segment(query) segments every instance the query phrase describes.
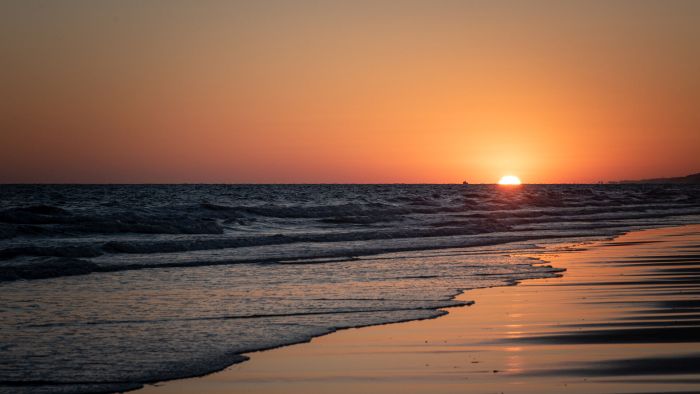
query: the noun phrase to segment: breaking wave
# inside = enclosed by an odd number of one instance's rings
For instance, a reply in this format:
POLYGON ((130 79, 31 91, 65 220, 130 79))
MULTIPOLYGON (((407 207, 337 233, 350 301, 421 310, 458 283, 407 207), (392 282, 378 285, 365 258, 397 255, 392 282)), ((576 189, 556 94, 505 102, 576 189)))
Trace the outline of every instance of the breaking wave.
POLYGON ((588 236, 645 227, 693 222, 700 213, 699 189, 692 185, 527 185, 520 188, 506 189, 488 185, 293 185, 93 186, 18 186, 3 187, 0 199, 4 208, 0 210, 0 280, 33 279, 93 272, 144 268, 164 265, 198 265, 246 262, 269 262, 288 258, 313 258, 488 244, 523 239, 544 239, 559 236, 588 236), (66 259, 83 259, 85 270, 63 269, 66 259), (270 253, 270 246, 276 246, 277 253, 270 253), (484 235, 495 235, 485 242, 484 235), (46 268, 55 263, 55 270, 46 268))

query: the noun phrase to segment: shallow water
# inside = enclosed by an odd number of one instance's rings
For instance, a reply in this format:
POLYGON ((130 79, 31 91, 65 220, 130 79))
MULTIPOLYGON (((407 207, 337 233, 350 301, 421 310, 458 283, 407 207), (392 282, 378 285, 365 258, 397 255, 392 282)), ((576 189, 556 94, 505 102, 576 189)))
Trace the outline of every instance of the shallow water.
POLYGON ((341 393, 511 393, 529 394, 552 393, 604 394, 623 393, 696 393, 700 382, 700 276, 700 226, 682 226, 628 233, 611 241, 602 241, 566 249, 549 247, 535 253, 568 270, 562 277, 528 280, 516 286, 474 290, 459 295, 456 299, 477 301, 472 307, 449 309, 449 316, 433 320, 344 331, 303 344, 251 355, 251 360, 203 378, 187 379, 146 386, 139 394, 221 394, 239 392, 250 394, 341 393))
POLYGON ((213 185, 181 185, 177 186, 3 186, 0 190, 0 299, 0 391, 85 391, 127 389, 147 382, 206 373, 244 359, 239 353, 297 342, 341 328, 440 316, 437 308, 460 304, 452 298, 463 289, 501 285, 520 279, 556 275, 553 269, 519 255, 545 243, 583 240, 614 235, 632 229, 700 222, 700 189, 692 186, 614 185, 528 185, 514 189, 483 185, 213 185))

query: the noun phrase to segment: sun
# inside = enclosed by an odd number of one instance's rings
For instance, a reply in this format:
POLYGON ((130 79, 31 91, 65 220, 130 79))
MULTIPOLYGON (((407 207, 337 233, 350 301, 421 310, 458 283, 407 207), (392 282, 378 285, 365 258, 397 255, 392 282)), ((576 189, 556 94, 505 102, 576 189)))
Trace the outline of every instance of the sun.
POLYGON ((505 175, 499 180, 498 184, 501 185, 519 185, 521 184, 521 180, 516 176, 512 175, 505 175))

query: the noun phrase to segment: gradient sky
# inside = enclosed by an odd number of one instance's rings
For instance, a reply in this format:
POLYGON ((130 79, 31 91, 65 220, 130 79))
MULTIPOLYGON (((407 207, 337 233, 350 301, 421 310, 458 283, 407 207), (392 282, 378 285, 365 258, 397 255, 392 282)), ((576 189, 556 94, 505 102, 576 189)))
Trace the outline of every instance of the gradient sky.
POLYGON ((495 182, 506 173, 518 174, 525 182, 585 182, 681 175, 700 170, 700 1, 248 1, 113 1, 5 0, 0 3, 0 182, 230 182, 234 183, 319 182, 495 182))

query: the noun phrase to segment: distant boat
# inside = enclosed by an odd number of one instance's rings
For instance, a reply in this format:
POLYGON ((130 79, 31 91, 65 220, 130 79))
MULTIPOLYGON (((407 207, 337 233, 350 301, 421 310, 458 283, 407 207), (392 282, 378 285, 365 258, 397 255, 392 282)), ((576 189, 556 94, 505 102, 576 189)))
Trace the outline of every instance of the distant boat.
POLYGON ((461 183, 464 185, 468 185, 469 184, 466 180, 461 183))

